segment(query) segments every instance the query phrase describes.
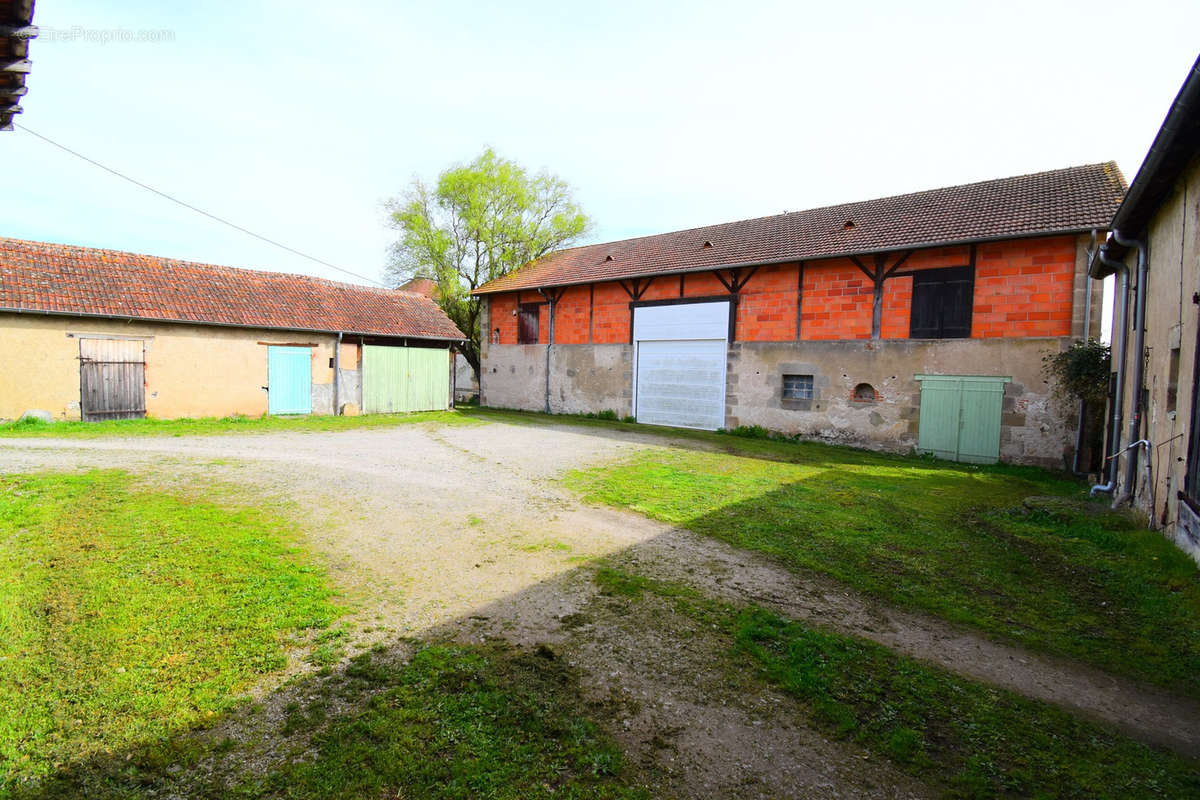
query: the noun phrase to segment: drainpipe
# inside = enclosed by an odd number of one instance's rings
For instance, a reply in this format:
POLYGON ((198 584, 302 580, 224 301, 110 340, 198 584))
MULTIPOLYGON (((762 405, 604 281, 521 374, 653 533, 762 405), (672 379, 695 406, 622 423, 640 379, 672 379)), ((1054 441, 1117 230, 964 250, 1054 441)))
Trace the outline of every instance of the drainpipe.
MULTIPOLYGON (((1084 310, 1082 338, 1084 342, 1090 341, 1090 325, 1092 301, 1092 278, 1091 273, 1092 263, 1096 253, 1096 246, 1099 232, 1094 228, 1091 234, 1091 245, 1088 250, 1088 260, 1086 272, 1084 310)), ((1077 432, 1072 467, 1072 473, 1077 476, 1083 475, 1080 470, 1080 460, 1083 444, 1086 404, 1086 400, 1081 399, 1080 402, 1077 423, 1077 432)))
POLYGON ((343 336, 343 332, 339 331, 337 335, 337 340, 335 344, 334 363, 333 400, 333 415, 340 415, 340 350, 343 336))
POLYGON ((1094 485, 1089 494, 1105 493, 1110 494, 1116 489, 1119 469, 1120 445, 1120 429, 1123 416, 1124 392, 1128 338, 1128 303, 1129 271, 1127 265, 1108 256, 1106 245, 1100 245, 1097 256, 1101 263, 1113 269, 1118 277, 1116 294, 1114 298, 1114 318, 1113 333, 1120 337, 1120 343, 1117 351, 1117 376, 1109 429, 1113 452, 1105 458, 1108 477, 1107 483, 1094 485))
POLYGON ((547 300, 549 313, 548 330, 548 341, 546 350, 545 369, 544 412, 548 414, 551 413, 550 400, 550 384, 551 350, 554 342, 555 326, 555 315, 557 295, 548 294, 544 289, 538 289, 539 293, 547 300))
MULTIPOLYGON (((1125 238, 1119 231, 1113 230, 1113 240, 1123 247, 1136 247, 1138 253, 1137 278, 1135 293, 1135 336, 1134 353, 1135 361, 1132 385, 1133 400, 1128 433, 1128 441, 1135 442, 1139 440, 1144 410, 1143 405, 1143 388, 1145 361, 1144 354, 1146 293, 1146 283, 1148 268, 1148 246, 1143 240, 1125 238)), ((1126 484, 1124 492, 1114 500, 1114 506, 1118 506, 1133 499, 1136 492, 1137 471, 1139 450, 1132 449, 1128 458, 1128 466, 1126 472, 1126 484)), ((1149 452, 1147 452, 1147 463, 1149 463, 1149 452)))

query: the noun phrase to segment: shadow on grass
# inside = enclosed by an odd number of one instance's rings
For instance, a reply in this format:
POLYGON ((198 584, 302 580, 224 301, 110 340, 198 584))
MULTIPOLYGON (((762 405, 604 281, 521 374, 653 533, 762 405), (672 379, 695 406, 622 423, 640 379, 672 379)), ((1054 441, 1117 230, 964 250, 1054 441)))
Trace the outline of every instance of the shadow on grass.
MULTIPOLYGON (((955 796, 990 797, 1001 795, 1094 798, 1185 796, 1200 788, 1199 764, 1156 749, 1045 704, 952 675, 859 639, 808 627, 759 609, 714 601, 693 589, 591 565, 529 587, 428 632, 425 642, 406 640, 357 656, 336 669, 294 680, 263 701, 187 732, 62 767, 44 781, 11 786, 13 800, 37 798, 195 797, 360 798, 396 797, 599 798, 660 797, 673 793, 652 764, 627 760, 606 731, 619 727, 620 705, 588 696, 570 650, 570 635, 580 619, 603 619, 598 603, 620 599, 619 619, 652 633, 665 620, 648 598, 664 598, 679 616, 721 637, 726 649, 710 656, 751 681, 749 695, 779 691, 799 703, 800 723, 850 745, 848 763, 860 747, 879 754, 900 770, 955 796), (515 609, 548 607, 570 581, 591 581, 590 604, 543 633, 553 644, 480 642, 476 621, 510 617, 515 609)), ((773 796, 788 791, 770 781, 771 760, 751 764, 773 796)), ((722 706, 738 698, 696 698, 695 724, 703 726, 705 702, 722 706)), ((721 758, 750 758, 742 753, 712 754, 717 769, 749 766, 722 763, 721 758)), ((761 729, 761 736, 777 741, 787 730, 761 729)), ((618 661, 601 665, 618 673, 629 666, 618 661)))

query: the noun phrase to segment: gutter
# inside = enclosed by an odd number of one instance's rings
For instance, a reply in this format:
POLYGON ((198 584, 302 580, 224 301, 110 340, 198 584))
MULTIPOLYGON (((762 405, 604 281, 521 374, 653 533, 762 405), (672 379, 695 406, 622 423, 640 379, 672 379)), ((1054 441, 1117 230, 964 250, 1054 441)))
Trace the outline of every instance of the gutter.
MULTIPOLYGON (((1177 95, 1152 144, 1113 219, 1111 227, 1115 230, 1143 230, 1162 199, 1173 187, 1180 172, 1195 155, 1196 140, 1200 133, 1200 58, 1198 58, 1177 95)), ((1118 240, 1119 247, 1124 248, 1133 245, 1118 240)), ((1124 249, 1118 249, 1114 254, 1119 257, 1124 255, 1124 249)))

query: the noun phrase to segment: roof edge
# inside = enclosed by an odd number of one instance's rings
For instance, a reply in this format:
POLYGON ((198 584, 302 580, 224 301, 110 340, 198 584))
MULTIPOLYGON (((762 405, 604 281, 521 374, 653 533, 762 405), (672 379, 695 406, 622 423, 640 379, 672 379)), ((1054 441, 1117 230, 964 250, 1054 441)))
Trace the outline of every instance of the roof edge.
POLYGON ((393 334, 365 331, 244 324, 129 315, 102 314, 83 312, 59 311, 0 306, 0 314, 8 313, 31 316, 80 317, 90 319, 99 319, 136 322, 191 325, 252 330, 288 331, 301 333, 338 334, 376 338, 411 339, 452 342, 465 342, 467 337, 446 337, 429 335, 393 334))
POLYGON ((976 244, 1031 238, 1042 238, 1059 235, 1090 233, 1095 230, 1108 231, 1109 226, 1087 226, 1027 232, 1016 235, 1008 234, 985 237, 922 242, 891 247, 838 252, 804 257, 791 256, 774 259, 711 265, 686 269, 637 273, 608 278, 598 278, 560 283, 550 283, 510 288, 488 289, 489 285, 503 279, 499 278, 473 291, 472 296, 479 296, 517 291, 535 291, 539 288, 567 287, 651 277, 707 272, 715 270, 777 265, 805 261, 805 262, 902 251, 930 249, 939 247, 976 244))
MULTIPOLYGON (((1143 231, 1153 213, 1180 174, 1195 156, 1195 134, 1200 131, 1200 57, 1198 57, 1172 103, 1149 150, 1113 218, 1112 229, 1122 230, 1131 235, 1138 235, 1143 231)), ((1112 241, 1109 248, 1117 258, 1123 255, 1127 249, 1112 241)))

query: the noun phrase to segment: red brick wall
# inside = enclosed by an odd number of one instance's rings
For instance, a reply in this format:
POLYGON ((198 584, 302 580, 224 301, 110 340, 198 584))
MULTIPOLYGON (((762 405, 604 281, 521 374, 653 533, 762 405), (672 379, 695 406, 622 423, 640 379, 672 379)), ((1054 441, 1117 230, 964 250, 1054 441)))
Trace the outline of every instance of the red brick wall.
POLYGON ((1044 336, 1068 336, 1071 330, 1075 253, 1075 242, 1071 236, 1032 240, 1020 240, 979 246, 977 252, 972 334, 975 338, 1044 336))
MULTIPOLYGON (((977 245, 972 337, 977 338, 1002 337, 1061 336, 1070 335, 1075 259, 1075 237, 1065 236, 977 245)), ((870 280, 847 258, 808 262, 804 275, 801 339, 809 340, 865 339, 871 336, 873 288, 870 280)), ((788 264, 758 268, 740 292, 737 323, 739 341, 790 341, 795 339, 798 265, 788 264)), ((557 306, 556 337, 557 343, 588 343, 589 322, 594 343, 622 343, 630 341, 629 294, 616 282, 594 284, 594 303, 590 303, 589 286, 567 288, 557 306)), ((884 283, 882 338, 908 338, 913 278, 895 277, 884 283)), ((899 269, 905 272, 970 264, 968 246, 926 249, 912 254, 899 269)), ((492 296, 492 328, 501 328, 501 344, 516 343, 515 292, 492 296)), ((683 297, 724 296, 729 292, 712 272, 685 275, 683 297)), ((656 278, 645 291, 642 300, 672 299, 681 296, 679 275, 656 278)), ((548 307, 541 306, 539 342, 547 342, 548 307)), ((537 292, 521 292, 520 302, 545 302, 537 292)), ((871 269, 874 259, 862 258, 871 269)))
POLYGON ((805 270, 801 333, 803 339, 822 340, 871 338, 873 287, 862 271, 848 259, 833 259, 806 264, 805 270))

